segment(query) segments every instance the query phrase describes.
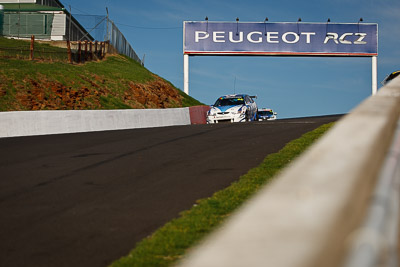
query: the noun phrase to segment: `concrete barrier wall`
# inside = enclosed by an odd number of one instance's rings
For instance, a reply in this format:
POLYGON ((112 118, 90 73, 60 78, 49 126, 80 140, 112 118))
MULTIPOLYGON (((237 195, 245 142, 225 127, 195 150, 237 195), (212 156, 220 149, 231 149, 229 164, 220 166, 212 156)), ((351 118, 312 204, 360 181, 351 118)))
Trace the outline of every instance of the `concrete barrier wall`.
MULTIPOLYGON (((317 266, 332 267, 343 266, 346 262, 350 245, 361 230, 381 167, 386 155, 399 119, 400 109, 400 78, 396 78, 375 95, 369 98, 341 120, 322 138, 305 153, 275 178, 273 183, 262 189, 236 213, 217 231, 195 249, 181 262, 178 266, 199 267, 228 266, 233 267, 254 266, 305 267, 317 266)), ((372 245, 370 249, 374 254, 377 247, 372 245)), ((374 239, 382 239, 382 236, 373 236, 374 239)), ((364 264, 357 266, 373 266, 364 264)))
POLYGON ((84 110, 62 111, 28 111, 0 112, 0 137, 8 137, 38 135, 69 133, 99 131, 153 127, 181 125, 187 125, 191 123, 190 119, 189 108, 178 108, 174 109, 141 109, 119 110, 84 110))

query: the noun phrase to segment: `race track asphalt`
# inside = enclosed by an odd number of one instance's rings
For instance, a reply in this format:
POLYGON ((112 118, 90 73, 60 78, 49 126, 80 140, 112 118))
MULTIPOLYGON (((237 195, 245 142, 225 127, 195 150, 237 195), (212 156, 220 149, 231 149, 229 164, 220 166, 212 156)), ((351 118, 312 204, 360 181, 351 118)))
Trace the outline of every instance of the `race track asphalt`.
POLYGON ((211 196, 215 192, 228 186, 251 168, 256 166, 269 154, 279 151, 286 143, 323 124, 338 119, 339 116, 316 117, 248 123, 182 126, 73 134, 7 138, 0 139, 0 267, 29 266, 73 266, 96 267, 105 266, 129 252, 136 243, 170 220, 178 216, 179 212, 188 209, 199 199, 211 196))

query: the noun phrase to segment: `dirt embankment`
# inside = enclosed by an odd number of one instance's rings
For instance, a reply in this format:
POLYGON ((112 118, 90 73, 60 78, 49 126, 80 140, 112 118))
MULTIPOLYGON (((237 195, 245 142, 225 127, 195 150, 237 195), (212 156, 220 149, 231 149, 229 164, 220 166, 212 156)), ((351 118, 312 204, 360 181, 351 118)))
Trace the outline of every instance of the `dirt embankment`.
POLYGON ((21 83, 12 82, 14 88, 13 92, 0 85, 0 97, 12 93, 16 99, 8 105, 11 110, 59 110, 82 109, 102 109, 125 108, 162 108, 179 107, 182 103, 182 97, 173 86, 158 76, 154 76, 154 80, 146 83, 134 83, 130 81, 118 81, 123 86, 115 86, 116 81, 108 80, 96 75, 89 77, 81 75, 77 81, 71 81, 68 86, 58 81, 51 80, 44 76, 33 79, 29 77, 21 83))
POLYGON ((169 84, 160 78, 155 79, 157 80, 144 84, 136 84, 132 82, 129 83, 129 89, 124 92, 124 101, 134 101, 139 103, 142 107, 146 107, 165 108, 172 107, 177 105, 181 106, 182 101, 182 97, 179 95, 178 91, 169 84))

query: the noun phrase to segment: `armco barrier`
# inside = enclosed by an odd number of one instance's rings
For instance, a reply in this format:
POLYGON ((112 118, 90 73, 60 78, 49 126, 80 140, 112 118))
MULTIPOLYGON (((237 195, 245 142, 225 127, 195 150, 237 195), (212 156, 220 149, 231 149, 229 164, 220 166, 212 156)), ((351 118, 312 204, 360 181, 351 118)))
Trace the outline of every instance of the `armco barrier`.
POLYGON ((178 108, 174 109, 140 109, 118 110, 82 110, 60 111, 28 111, 0 112, 0 137, 26 136, 35 135, 70 133, 83 132, 112 130, 155 127, 181 125, 186 125, 190 124, 189 108, 178 108))
MULTIPOLYGON (((382 261, 380 257, 370 258, 373 253, 384 255, 385 247, 372 244, 361 254, 361 258, 351 255, 360 233, 366 232, 367 240, 373 239, 383 243, 386 237, 377 232, 363 231, 364 223, 375 189, 381 169, 384 163, 398 123, 400 111, 400 78, 396 78, 375 95, 369 98, 342 119, 322 138, 274 179, 272 183, 259 191, 257 195, 241 207, 230 219, 179 263, 180 267, 247 266, 301 267, 322 266, 326 267, 349 266, 378 266, 376 261, 382 261)), ((398 217, 390 223, 395 226, 398 234, 399 221, 398 217)), ((396 233, 392 239, 398 241, 399 237, 396 233)), ((382 209, 378 207, 378 214, 383 213, 382 209)), ((398 200, 394 206, 398 208, 398 200)))

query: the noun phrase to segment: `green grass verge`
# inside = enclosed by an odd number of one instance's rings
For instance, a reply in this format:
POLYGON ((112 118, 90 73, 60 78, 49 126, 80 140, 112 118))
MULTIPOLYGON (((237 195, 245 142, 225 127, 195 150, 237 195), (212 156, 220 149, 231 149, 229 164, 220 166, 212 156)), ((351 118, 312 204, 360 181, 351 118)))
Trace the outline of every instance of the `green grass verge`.
POLYGON ((281 150, 277 153, 271 154, 265 158, 263 162, 257 167, 252 169, 229 187, 216 193, 210 198, 198 200, 195 206, 189 210, 181 213, 180 217, 171 221, 137 244, 136 248, 131 251, 129 255, 118 260, 111 264, 112 267, 143 266, 170 266, 182 257, 188 249, 196 244, 210 232, 223 222, 229 215, 268 182, 283 168, 305 150, 331 127, 334 123, 329 123, 318 128, 289 143, 281 150))

